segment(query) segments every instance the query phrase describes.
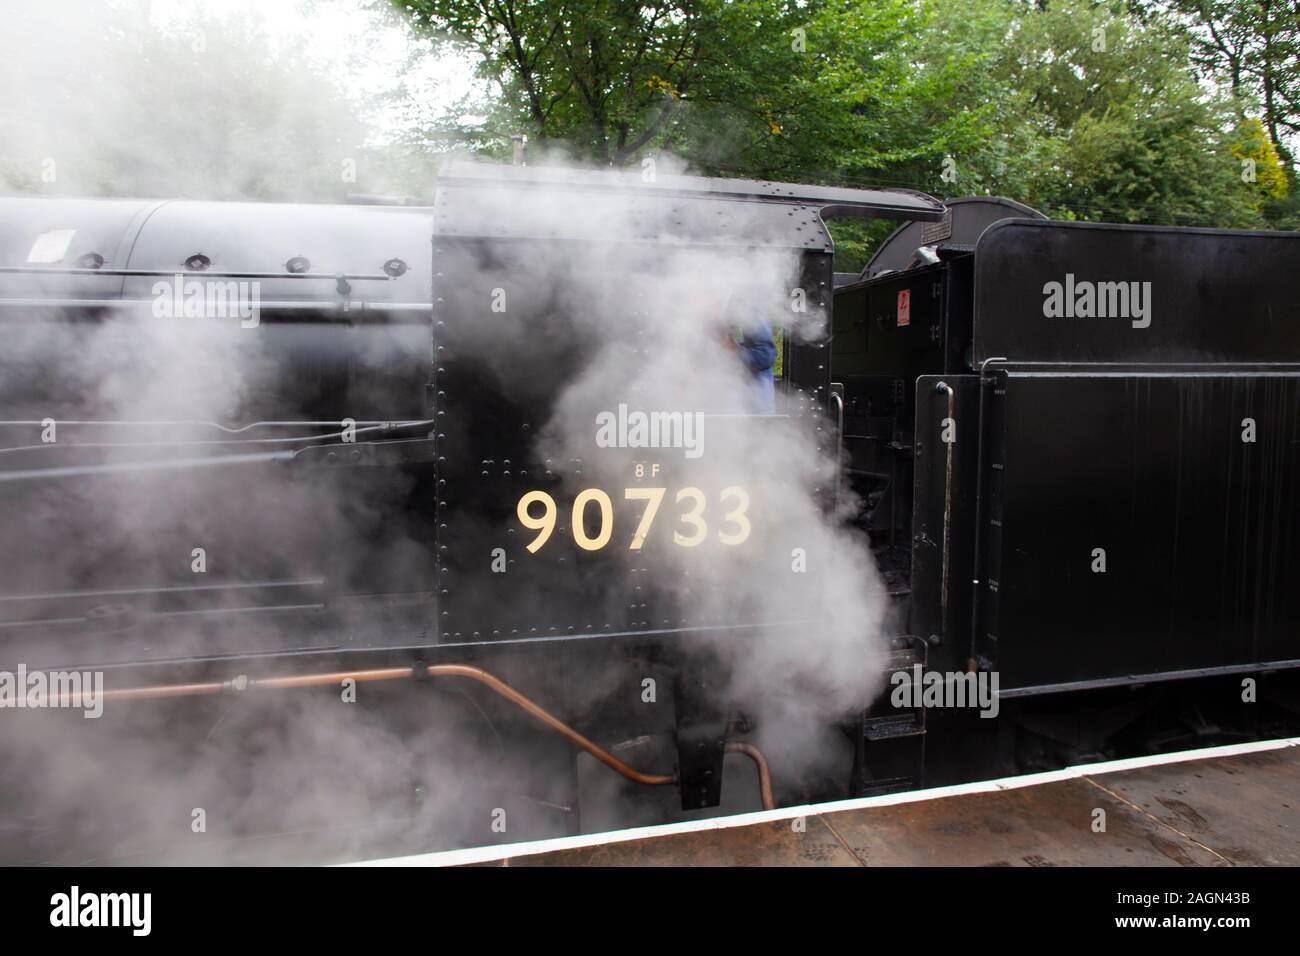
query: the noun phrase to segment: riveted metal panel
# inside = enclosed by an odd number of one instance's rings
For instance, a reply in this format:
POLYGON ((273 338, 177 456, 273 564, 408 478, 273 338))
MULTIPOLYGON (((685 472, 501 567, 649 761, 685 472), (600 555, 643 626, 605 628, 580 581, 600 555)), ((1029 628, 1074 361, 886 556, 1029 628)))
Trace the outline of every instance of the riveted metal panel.
MULTIPOLYGON (((791 391, 780 396, 779 414, 766 423, 760 417, 739 431, 728 426, 735 416, 720 409, 704 412, 708 456, 734 466, 723 481, 675 449, 600 448, 593 423, 586 446, 566 457, 555 457, 544 433, 566 388, 589 369, 600 347, 625 349, 632 356, 653 354, 659 306, 639 282, 654 275, 660 252, 657 243, 630 244, 616 275, 582 274, 584 243, 568 240, 576 275, 548 275, 543 289, 531 264, 540 251, 535 243, 515 238, 500 240, 435 236, 434 393, 438 471, 437 581, 440 639, 446 643, 658 634, 789 625, 815 617, 819 588, 815 576, 789 574, 792 549, 803 544, 799 528, 777 526, 754 511, 752 547, 742 553, 719 544, 712 529, 709 540, 688 552, 672 542, 677 490, 700 485, 712 514, 720 515, 719 494, 728 485, 751 485, 756 429, 773 430, 763 455, 782 454, 777 430, 791 420, 810 430, 828 458, 836 436, 825 414, 830 371, 824 343, 790 346, 785 370, 791 391), (734 561, 761 579, 794 579, 788 613, 779 620, 755 616, 754 609, 729 603, 710 565, 734 561), (575 290, 597 301, 615 301, 648 334, 616 343, 597 341, 558 302, 572 301, 575 290), (572 509, 577 494, 592 487, 607 493, 613 504, 613 536, 609 545, 590 551, 575 544, 572 509), (548 494, 557 507, 554 530, 534 552, 527 549, 538 533, 522 525, 517 510, 521 498, 532 491, 548 494), (641 550, 628 547, 644 505, 624 498, 626 489, 654 486, 668 489, 655 529, 641 550), (496 290, 506 294, 507 310, 492 309, 496 290)), ((810 309, 829 309, 829 255, 811 254, 801 260, 810 309)), ((588 508, 586 531, 594 535, 597 508, 588 508)), ((830 473, 817 492, 830 495, 830 473)), ((557 261, 557 249, 549 245, 547 262, 557 261)))

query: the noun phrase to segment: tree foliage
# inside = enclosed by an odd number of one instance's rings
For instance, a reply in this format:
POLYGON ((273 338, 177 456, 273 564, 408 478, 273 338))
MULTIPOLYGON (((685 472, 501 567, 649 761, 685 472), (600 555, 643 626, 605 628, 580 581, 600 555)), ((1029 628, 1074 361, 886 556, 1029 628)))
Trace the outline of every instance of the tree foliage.
POLYGON ((669 148, 705 167, 775 175, 833 169, 879 169, 930 150, 938 140, 973 128, 977 119, 954 113, 932 114, 929 125, 911 109, 913 103, 944 92, 927 76, 928 89, 920 87, 909 57, 928 17, 925 8, 909 0, 746 0, 675 0, 635 3, 608 0, 397 0, 418 33, 470 46, 478 56, 482 75, 495 83, 501 94, 489 122, 502 132, 525 132, 544 143, 559 142, 582 158, 616 166, 629 164, 648 148, 669 148))
POLYGON ((1193 42, 1193 62, 1206 77, 1226 80, 1243 114, 1253 106, 1260 111, 1261 121, 1277 151, 1289 163, 1294 157, 1288 141, 1300 135, 1300 3, 1295 0, 1172 0, 1158 8, 1168 9, 1193 42))
MULTIPOLYGON (((1297 0, 1189 0, 1147 5, 1119 0, 747 0, 682 0, 622 3, 596 0, 393 0, 420 34, 471 46, 500 93, 487 122, 499 140, 508 132, 525 132, 598 164, 627 165, 648 151, 672 151, 703 171, 868 185, 907 186, 949 196, 987 193, 1007 194, 1060 217, 1228 226, 1286 223, 1291 211, 1291 157, 1282 139, 1294 126, 1294 23, 1283 23, 1297 0), (1214 33, 1197 34, 1193 15, 1203 8, 1214 33), (1245 159, 1254 160, 1254 178, 1243 174, 1245 159)), ((841 247, 863 253, 881 234, 880 226, 853 224, 837 228, 841 247)))

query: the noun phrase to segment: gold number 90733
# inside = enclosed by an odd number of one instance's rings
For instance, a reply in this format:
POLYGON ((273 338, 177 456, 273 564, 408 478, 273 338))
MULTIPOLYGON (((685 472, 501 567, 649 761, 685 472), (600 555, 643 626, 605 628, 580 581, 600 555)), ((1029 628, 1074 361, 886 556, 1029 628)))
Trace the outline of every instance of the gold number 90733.
MULTIPOLYGON (((614 528, 613 501, 605 491, 594 487, 580 491, 572 505, 571 529, 575 543, 584 550, 595 551, 605 548, 612 540, 614 528), (598 511, 597 533, 588 535, 586 518, 589 507, 594 505, 598 511)), ((673 532, 673 543, 683 547, 696 547, 708 539, 709 529, 705 517, 707 495, 698 487, 685 487, 676 492, 675 503, 679 506, 678 525, 673 532)), ((539 490, 526 493, 519 499, 516 510, 519 521, 525 528, 537 532, 537 536, 526 548, 531 553, 535 553, 546 544, 555 529, 558 511, 555 499, 548 493, 539 490), (538 503, 541 507, 540 514, 533 514, 538 503)), ((722 489, 720 501, 724 509, 723 526, 717 533, 718 540, 725 545, 738 545, 750 538, 751 526, 748 518, 749 494, 737 485, 722 489)), ((622 490, 625 501, 645 501, 645 507, 628 545, 629 550, 640 550, 649 535, 667 492, 666 488, 635 487, 622 490)))

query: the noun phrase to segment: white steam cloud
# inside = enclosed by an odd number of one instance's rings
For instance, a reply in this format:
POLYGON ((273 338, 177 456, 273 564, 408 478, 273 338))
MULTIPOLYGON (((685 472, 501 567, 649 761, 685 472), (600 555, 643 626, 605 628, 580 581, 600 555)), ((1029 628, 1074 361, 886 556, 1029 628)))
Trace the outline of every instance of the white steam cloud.
MULTIPOLYGON (((725 698, 750 718, 783 793, 799 794, 804 780, 847 772, 827 730, 868 705, 881 688, 887 595, 845 489, 836 508, 837 436, 816 401, 782 389, 774 414, 751 414, 751 383, 727 340, 730 326, 759 314, 790 342, 826 345, 828 309, 791 310, 802 264, 791 250, 753 244, 761 208, 727 203, 725 234, 711 217, 636 197, 613 202, 538 191, 523 205, 503 193, 485 218, 535 236, 521 255, 492 259, 455 255, 434 287, 458 357, 480 363, 503 393, 542 409, 528 465, 556 476, 562 514, 581 489, 603 489, 615 502, 615 533, 579 603, 569 563, 552 589, 520 594, 514 614, 615 621, 648 593, 643 630, 690 629, 726 675, 725 698), (597 415, 620 407, 704 416, 704 453, 596 447, 597 415), (626 489, 665 488, 656 528, 638 551, 628 546, 643 506, 624 499, 626 489), (700 490, 705 540, 689 547, 692 499, 675 499, 684 487, 700 490), (491 309, 494 288, 506 290, 506 310, 491 309), (553 225, 581 243, 544 238, 553 225)), ((16 791, 42 797, 14 811, 18 859, 83 862, 130 847, 143 858, 241 861, 248 833, 297 833, 331 857, 525 838, 529 826, 553 829, 564 814, 548 771, 563 741, 531 767, 505 762, 545 735, 509 706, 449 685, 445 694, 409 687, 364 691, 361 705, 339 705, 337 691, 261 699, 109 705, 102 722, 25 713, 6 772, 16 791), (205 807, 225 850, 190 840, 193 809, 205 807), (486 826, 498 805, 524 821, 502 836, 486 826)), ((428 531, 393 520, 421 489, 403 473, 365 485, 252 466, 38 483, 0 483, 0 572, 8 598, 93 587, 109 592, 188 576, 191 541, 211 554, 213 579, 251 587, 277 582, 299 586, 307 624, 249 615, 227 631, 247 592, 228 588, 199 613, 176 606, 166 630, 137 631, 135 612, 86 624, 73 660, 57 660, 40 634, 8 643, 2 666, 71 664, 307 649, 330 643, 312 624, 315 602, 330 602, 347 629, 378 627, 371 611, 311 590, 345 542, 351 564, 394 582, 385 612, 414 603, 433 544, 428 531)), ((364 134, 335 93, 290 58, 247 74, 246 34, 196 23, 183 45, 157 36, 132 6, 81 6, 73 18, 25 4, 6 10, 0 64, 10 96, 0 105, 0 187, 7 191, 314 200, 371 188, 339 184, 337 171, 364 134)), ((33 309, 0 314, 0 420, 182 423, 165 427, 67 426, 67 441, 103 444, 91 462, 175 458, 254 420, 316 420, 311 402, 287 398, 314 373, 267 346, 274 336, 353 335, 319 325, 184 322, 152 316, 148 303, 85 320, 33 309)), ((421 407, 391 400, 392 363, 403 345, 389 340, 361 349, 349 370, 356 419, 417 419, 421 407)), ((647 666, 632 658, 586 662, 576 650, 566 657, 571 712, 598 714, 603 700, 638 690, 647 666)), ((37 424, 0 429, 5 449, 40 444, 37 424)), ((0 467, 41 467, 46 450, 0 451, 0 467)), ((500 656, 490 668, 527 686, 530 663, 500 656)), ((427 624, 391 641, 419 646, 433 633, 432 607, 427 624)), ((510 554, 519 567, 532 532, 514 528, 510 554)), ((231 455, 283 448, 229 444, 231 455)))

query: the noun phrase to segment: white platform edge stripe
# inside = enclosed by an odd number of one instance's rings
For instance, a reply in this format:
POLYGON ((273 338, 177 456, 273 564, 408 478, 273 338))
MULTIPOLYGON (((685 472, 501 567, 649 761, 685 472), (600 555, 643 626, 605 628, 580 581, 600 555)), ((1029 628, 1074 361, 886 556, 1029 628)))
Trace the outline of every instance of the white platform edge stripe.
POLYGON ((524 856, 689 833, 726 829, 859 809, 898 805, 963 795, 1024 788, 1083 777, 1165 765, 1270 751, 1300 745, 1300 736, 1080 765, 1040 773, 878 796, 762 811, 697 820, 535 841, 443 851, 342 864, 346 866, 451 866, 498 861, 524 856))

